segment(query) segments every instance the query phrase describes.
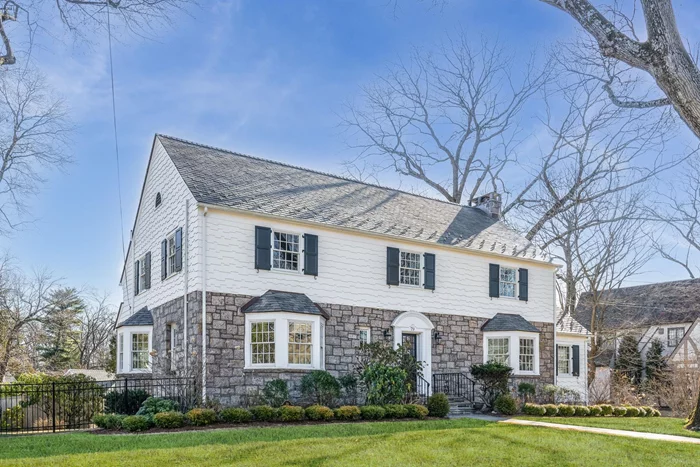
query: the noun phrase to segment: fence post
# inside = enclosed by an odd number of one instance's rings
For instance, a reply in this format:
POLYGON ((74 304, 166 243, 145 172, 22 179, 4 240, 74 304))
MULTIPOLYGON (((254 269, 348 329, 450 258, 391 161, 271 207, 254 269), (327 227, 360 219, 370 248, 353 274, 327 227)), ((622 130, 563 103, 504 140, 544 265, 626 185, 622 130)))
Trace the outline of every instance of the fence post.
POLYGON ((123 400, 124 408, 123 406, 124 413, 128 415, 128 403, 129 399, 128 394, 128 378, 125 378, 124 381, 124 402, 123 400))
POLYGON ((55 386, 55 382, 56 381, 52 382, 52 429, 55 434, 56 431, 56 401, 55 386))

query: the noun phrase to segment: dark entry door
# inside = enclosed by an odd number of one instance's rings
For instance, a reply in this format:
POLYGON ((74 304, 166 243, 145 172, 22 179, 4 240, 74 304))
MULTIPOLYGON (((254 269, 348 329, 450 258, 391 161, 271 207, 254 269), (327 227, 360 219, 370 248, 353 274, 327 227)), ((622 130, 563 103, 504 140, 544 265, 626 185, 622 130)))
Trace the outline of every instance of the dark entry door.
MULTIPOLYGON (((416 361, 417 359, 417 334, 402 333, 402 344, 405 348, 409 349, 411 354, 416 361)), ((409 376, 409 380, 413 386, 412 391, 416 391, 417 381, 417 376, 415 372, 409 376)))

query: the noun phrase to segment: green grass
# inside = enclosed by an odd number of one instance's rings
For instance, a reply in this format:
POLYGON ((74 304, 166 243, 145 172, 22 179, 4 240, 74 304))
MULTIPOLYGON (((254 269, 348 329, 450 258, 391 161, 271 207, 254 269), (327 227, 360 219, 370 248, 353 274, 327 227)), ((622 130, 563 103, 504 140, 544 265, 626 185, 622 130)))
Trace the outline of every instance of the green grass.
POLYGON ((700 438, 700 432, 689 431, 683 428, 686 420, 679 418, 660 417, 640 418, 610 417, 528 417, 518 417, 516 418, 545 422, 582 426, 616 429, 632 431, 683 436, 700 438))
POLYGON ((81 433, 0 438, 0 465, 71 466, 165 465, 169 467, 184 465, 401 465, 493 465, 544 466, 579 465, 688 466, 697 461, 698 445, 652 441, 492 423, 475 420, 463 419, 441 421, 316 425, 189 432, 149 435, 97 435, 81 433))

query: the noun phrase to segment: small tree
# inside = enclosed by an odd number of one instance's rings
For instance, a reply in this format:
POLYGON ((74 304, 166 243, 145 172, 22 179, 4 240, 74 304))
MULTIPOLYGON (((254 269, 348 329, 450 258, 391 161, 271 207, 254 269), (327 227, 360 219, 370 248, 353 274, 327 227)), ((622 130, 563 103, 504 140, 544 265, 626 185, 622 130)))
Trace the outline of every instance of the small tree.
POLYGON ((341 386, 337 379, 327 371, 315 370, 304 376, 301 381, 301 391, 304 396, 313 400, 316 404, 326 406, 333 405, 334 402, 340 395, 341 386))
POLYGON ((631 335, 627 335, 622 338, 619 346, 617 358, 615 362, 615 369, 622 374, 634 385, 641 383, 643 368, 641 353, 638 348, 637 339, 631 335))
POLYGON ((488 408, 492 408, 499 395, 508 392, 508 381, 512 372, 512 368, 507 365, 500 363, 491 361, 484 364, 476 364, 471 366, 471 373, 481 388, 481 398, 488 408))
POLYGON ((646 376, 649 383, 663 383, 667 380, 668 366, 666 360, 663 356, 663 343, 658 339, 654 339, 651 344, 649 349, 646 354, 646 376))

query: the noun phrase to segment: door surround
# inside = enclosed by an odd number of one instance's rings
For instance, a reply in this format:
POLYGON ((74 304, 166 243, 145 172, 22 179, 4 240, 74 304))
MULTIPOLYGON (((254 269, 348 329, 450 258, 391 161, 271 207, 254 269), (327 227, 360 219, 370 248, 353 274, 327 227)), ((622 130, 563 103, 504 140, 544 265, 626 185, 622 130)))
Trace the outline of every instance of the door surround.
POLYGON ((402 337, 403 333, 412 334, 416 335, 417 352, 416 352, 418 359, 424 363, 423 374, 423 378, 432 385, 432 367, 431 363, 432 349, 432 333, 434 326, 432 322, 423 314, 419 312, 404 312, 395 318, 392 323, 394 348, 397 348, 402 342, 402 337))

